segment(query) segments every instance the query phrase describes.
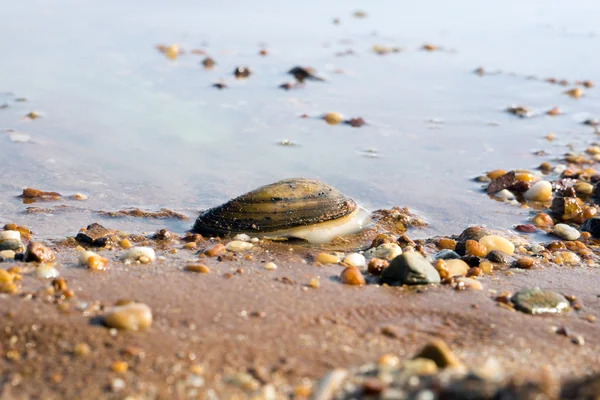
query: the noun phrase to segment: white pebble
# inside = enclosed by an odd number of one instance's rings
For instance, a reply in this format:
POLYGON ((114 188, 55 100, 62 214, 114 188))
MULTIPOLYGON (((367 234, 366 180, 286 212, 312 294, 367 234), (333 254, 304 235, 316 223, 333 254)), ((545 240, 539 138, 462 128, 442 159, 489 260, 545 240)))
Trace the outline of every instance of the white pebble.
POLYGON ((243 241, 237 240, 236 240, 229 242, 226 246, 226 250, 233 252, 239 252, 248 250, 252 249, 254 245, 251 243, 243 241))
POLYGON ((504 189, 494 194, 493 196, 499 199, 507 201, 513 200, 515 199, 515 195, 513 193, 506 189, 504 189))
POLYGON ((375 248, 368 249, 365 253, 366 258, 379 258, 387 260, 391 260, 398 256, 398 255, 402 254, 402 249, 398 244, 394 243, 385 243, 380 245, 375 248))
POLYGON ((536 201, 547 201, 551 199, 552 193, 552 184, 548 181, 543 180, 536 183, 527 190, 524 194, 525 200, 536 201))
POLYGON ((571 241, 577 240, 580 236, 580 232, 576 229, 566 224, 559 223, 554 226, 553 231, 556 235, 566 240, 571 241))
POLYGON ((130 263, 138 261, 142 263, 148 263, 154 261, 156 257, 154 249, 147 247, 133 247, 126 252, 121 258, 125 263, 130 263))
POLYGON ((357 253, 352 253, 350 254, 344 258, 343 262, 348 265, 360 268, 365 267, 366 263, 365 257, 361 254, 357 253))
POLYGON ((250 240, 252 244, 253 242, 254 244, 259 243, 259 239, 257 238, 253 238, 250 240))
POLYGON ((268 262, 264 265, 264 269, 267 270, 275 270, 279 267, 273 262, 268 262))
POLYGON ((252 241, 251 240, 250 236, 246 234, 242 233, 243 234, 238 234, 233 237, 233 240, 248 242, 252 241))
POLYGON ((59 276, 60 274, 58 270, 51 265, 47 264, 43 264, 36 268, 35 272, 37 277, 46 279, 55 278, 59 276))
POLYGON ((7 231, 2 231, 0 234, 0 241, 7 240, 21 240, 21 236, 19 231, 11 230, 5 230, 7 231))
POLYGON ((88 261, 90 257, 97 256, 97 254, 91 251, 81 251, 79 255, 79 261, 81 265, 85 265, 86 266, 88 265, 88 261))
POLYGON ((2 250, 4 251, 0 251, 0 258, 9 259, 14 259, 16 254, 13 250, 2 250))

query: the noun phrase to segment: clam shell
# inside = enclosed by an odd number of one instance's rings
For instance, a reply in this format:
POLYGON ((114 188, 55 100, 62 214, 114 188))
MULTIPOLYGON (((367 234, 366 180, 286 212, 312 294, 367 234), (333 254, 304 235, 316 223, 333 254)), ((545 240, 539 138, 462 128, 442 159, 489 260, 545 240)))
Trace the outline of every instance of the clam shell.
POLYGON ((358 206, 353 200, 346 197, 338 190, 318 180, 296 178, 281 181, 264 186, 238 197, 220 206, 206 210, 196 220, 193 231, 198 233, 215 235, 237 233, 246 233, 258 235, 290 229, 295 227, 312 225, 341 218, 354 212, 358 206))

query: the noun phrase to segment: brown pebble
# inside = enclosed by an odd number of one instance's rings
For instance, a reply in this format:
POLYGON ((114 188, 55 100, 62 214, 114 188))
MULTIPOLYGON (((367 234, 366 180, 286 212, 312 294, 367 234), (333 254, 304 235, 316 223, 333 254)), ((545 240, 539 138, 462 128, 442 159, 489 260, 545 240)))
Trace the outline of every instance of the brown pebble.
POLYGON ((56 292, 58 292, 63 291, 67 289, 67 285, 65 280, 63 278, 52 279, 52 286, 56 292))
POLYGON ((545 213, 538 213, 537 215, 533 217, 532 222, 535 226, 540 227, 550 227, 554 225, 554 224, 553 220, 551 216, 545 213))
POLYGON ((468 277, 477 276, 483 276, 484 274, 482 270, 478 267, 471 267, 468 271, 466 276, 468 277))
POLYGON ((436 245, 440 250, 445 249, 451 250, 455 250, 456 246, 456 241, 452 239, 448 238, 442 238, 440 239, 439 239, 436 245))
POLYGON ((363 382, 363 393, 366 395, 375 395, 380 394, 384 390, 386 386, 379 378, 373 377, 367 377, 363 382))
POLYGON ((31 242, 28 246, 24 258, 24 262, 35 262, 42 263, 51 262, 55 260, 55 256, 53 251, 39 242, 31 242))
POLYGON ((483 245, 474 240, 467 240, 465 244, 465 248, 467 255, 472 255, 478 257, 484 257, 488 252, 487 248, 483 245))
POLYGON ((363 285, 366 283, 364 277, 361 272, 357 267, 350 266, 343 270, 340 276, 340 279, 342 283, 350 285, 363 285))
POLYGON ((534 225, 530 224, 522 224, 516 226, 515 229, 516 230, 523 233, 532 233, 536 231, 537 229, 534 225))
POLYGON ((461 362, 451 351, 447 344, 442 339, 433 339, 430 343, 423 347, 413 359, 422 358, 433 360, 439 368, 453 368, 462 366, 461 362))
POLYGON ((518 259, 515 263, 515 267, 517 268, 524 269, 530 269, 535 267, 538 261, 533 258, 529 257, 523 257, 518 259))
POLYGON ((204 265, 200 264, 195 264, 193 265, 187 265, 185 268, 186 271, 200 273, 210 273, 210 268, 204 265))
POLYGON ((224 246, 222 243, 218 243, 204 251, 204 254, 210 257, 216 257, 226 252, 225 244, 224 246))
POLYGON ((381 273, 389 264, 390 263, 386 260, 378 258, 373 258, 369 261, 368 266, 368 272, 373 275, 377 276, 381 275, 381 273))

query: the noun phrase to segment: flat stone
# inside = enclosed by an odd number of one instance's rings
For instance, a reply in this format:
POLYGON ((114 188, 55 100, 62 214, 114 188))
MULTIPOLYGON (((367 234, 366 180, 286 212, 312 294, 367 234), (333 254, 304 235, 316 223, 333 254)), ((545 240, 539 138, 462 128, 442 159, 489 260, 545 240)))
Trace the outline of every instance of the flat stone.
POLYGON ((452 250, 447 249, 443 249, 437 253, 433 256, 433 259, 436 260, 442 259, 443 260, 460 259, 461 257, 459 254, 452 250))
POLYGON ((5 239, 0 241, 0 251, 9 250, 16 251, 14 252, 19 252, 23 251, 24 247, 23 243, 20 240, 16 239, 5 239))
POLYGON ((90 245, 102 247, 105 246, 109 238, 117 232, 106 228, 97 223, 93 223, 87 227, 85 231, 81 231, 77 234, 76 239, 78 241, 90 244, 90 245))
POLYGON ((488 194, 493 194, 499 192, 512 186, 516 181, 516 176, 514 171, 509 171, 509 172, 491 181, 486 190, 488 194))
POLYGON ((579 239, 581 233, 577 229, 566 224, 559 223, 554 226, 553 231, 554 234, 568 241, 573 241, 579 239))
POLYGON ((537 288, 524 288, 515 293, 511 298, 511 300, 514 304, 516 309, 529 314, 557 314, 567 312, 570 310, 570 303, 564 296, 556 292, 548 290, 544 290, 536 287, 537 288))
POLYGON ((497 250, 492 250, 487 254, 486 258, 490 261, 497 263, 503 264, 507 264, 513 261, 512 257, 510 257, 505 253, 501 251, 497 250))
POLYGON ((383 282, 394 284, 404 284, 413 285, 435 283, 440 283, 440 278, 439 274, 430 262, 425 259, 419 252, 406 252, 393 259, 389 266, 382 271, 381 277, 383 282))
POLYGON ((55 256, 52 250, 42 244, 38 242, 30 242, 25 253, 24 260, 26 262, 37 262, 42 263, 51 262, 55 260, 55 256))

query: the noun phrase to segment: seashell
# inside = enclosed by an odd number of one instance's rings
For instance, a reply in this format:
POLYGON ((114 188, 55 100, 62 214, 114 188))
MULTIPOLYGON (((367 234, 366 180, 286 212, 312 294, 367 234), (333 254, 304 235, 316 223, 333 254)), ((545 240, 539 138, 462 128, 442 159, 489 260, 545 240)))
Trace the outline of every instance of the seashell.
POLYGON ((238 197, 220 206, 206 210, 198 217, 193 228, 193 232, 211 235, 227 235, 245 233, 251 236, 270 237, 291 237, 303 239, 313 243, 325 243, 337 236, 342 236, 360 231, 370 222, 369 213, 336 189, 317 180, 293 178, 266 185, 238 197))

